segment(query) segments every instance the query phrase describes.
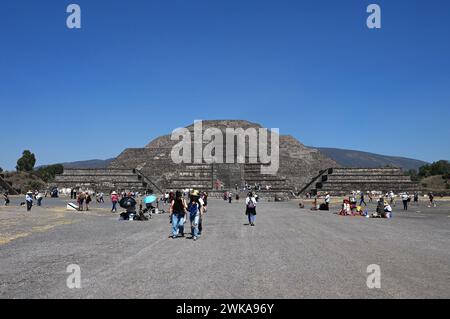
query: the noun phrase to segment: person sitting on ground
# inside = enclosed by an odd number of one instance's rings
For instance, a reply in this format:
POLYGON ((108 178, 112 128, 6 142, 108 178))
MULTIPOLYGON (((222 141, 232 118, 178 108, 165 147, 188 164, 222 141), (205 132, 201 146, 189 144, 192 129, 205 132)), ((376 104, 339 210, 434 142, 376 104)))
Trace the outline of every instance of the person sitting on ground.
POLYGON ((136 207, 137 203, 135 199, 133 197, 131 192, 124 197, 120 200, 119 204, 121 207, 126 209, 126 212, 120 214, 121 218, 121 220, 134 220, 134 216, 136 215, 136 207))
POLYGON ((358 205, 356 209, 356 215, 359 216, 366 216, 366 212, 363 210, 362 206, 358 205))
POLYGON ((344 199, 343 202, 340 212, 337 214, 344 216, 350 215, 351 214, 350 201, 348 199, 344 199))
POLYGON ((152 218, 152 217, 153 212, 156 212, 156 208, 152 204, 156 201, 158 207, 159 205, 157 197, 153 195, 153 190, 149 189, 146 193, 145 197, 141 200, 139 212, 139 219, 142 220, 147 220, 152 218), (143 205, 145 205, 145 208, 143 208, 143 205))
POLYGON ((377 203, 376 213, 380 216, 382 216, 384 212, 384 204, 385 202, 383 198, 380 198, 378 202, 377 203))
POLYGON ((388 202, 384 202, 384 214, 382 216, 383 218, 387 218, 388 219, 392 218, 392 208, 388 202))
POLYGON ((385 208, 388 203, 384 198, 380 198, 377 203, 377 205, 376 212, 370 215, 369 217, 372 218, 384 218, 386 215, 385 208))
POLYGON ((349 197, 350 207, 351 211, 351 215, 355 215, 356 213, 357 204, 357 200, 355 196, 353 196, 353 195, 349 197))

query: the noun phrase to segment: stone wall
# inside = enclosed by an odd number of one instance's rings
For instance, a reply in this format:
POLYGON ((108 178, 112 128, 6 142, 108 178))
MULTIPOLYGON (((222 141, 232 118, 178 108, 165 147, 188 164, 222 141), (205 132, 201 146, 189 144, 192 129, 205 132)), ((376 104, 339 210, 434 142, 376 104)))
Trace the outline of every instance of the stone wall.
POLYGON ((391 190, 397 193, 402 192, 412 192, 420 190, 420 186, 416 183, 412 182, 409 176, 404 175, 403 171, 398 168, 335 168, 329 170, 319 177, 312 192, 317 191, 322 193, 327 192, 336 195, 346 195, 353 191, 378 191, 384 193, 391 191, 391 190))
POLYGON ((65 169, 63 174, 56 176, 55 181, 56 185, 60 188, 79 188, 93 190, 98 192, 125 191, 144 191, 149 188, 149 187, 133 169, 65 169))

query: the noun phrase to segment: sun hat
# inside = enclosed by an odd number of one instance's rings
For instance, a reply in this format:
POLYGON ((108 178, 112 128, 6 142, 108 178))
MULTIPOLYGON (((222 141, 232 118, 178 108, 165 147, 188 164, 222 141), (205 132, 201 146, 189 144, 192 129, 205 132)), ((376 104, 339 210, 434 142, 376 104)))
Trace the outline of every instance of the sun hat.
POLYGON ((200 195, 199 191, 198 190, 194 190, 191 192, 191 196, 196 196, 196 197, 200 195))

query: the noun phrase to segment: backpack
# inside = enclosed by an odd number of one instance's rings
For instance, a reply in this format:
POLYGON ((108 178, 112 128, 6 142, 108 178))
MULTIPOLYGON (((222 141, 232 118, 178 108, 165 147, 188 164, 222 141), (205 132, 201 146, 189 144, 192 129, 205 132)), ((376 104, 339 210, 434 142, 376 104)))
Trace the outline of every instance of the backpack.
POLYGON ((247 203, 247 208, 251 209, 255 209, 256 208, 253 198, 250 198, 250 200, 248 204, 247 203))

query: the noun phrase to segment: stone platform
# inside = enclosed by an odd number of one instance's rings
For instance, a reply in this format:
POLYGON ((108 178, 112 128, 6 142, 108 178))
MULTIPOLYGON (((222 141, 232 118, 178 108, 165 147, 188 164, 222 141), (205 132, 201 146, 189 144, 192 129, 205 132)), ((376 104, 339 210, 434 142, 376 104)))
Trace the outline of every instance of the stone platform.
POLYGON ((333 195, 345 195, 355 191, 378 191, 384 193, 391 191, 398 192, 410 192, 419 191, 421 187, 416 183, 412 182, 410 177, 404 174, 402 170, 398 168, 330 168, 318 176, 309 190, 314 193, 317 192, 323 193, 328 192, 333 195))
POLYGON ((63 174, 56 176, 55 183, 60 187, 90 189, 98 192, 123 191, 146 191, 149 187, 148 183, 133 169, 65 169, 63 174))

